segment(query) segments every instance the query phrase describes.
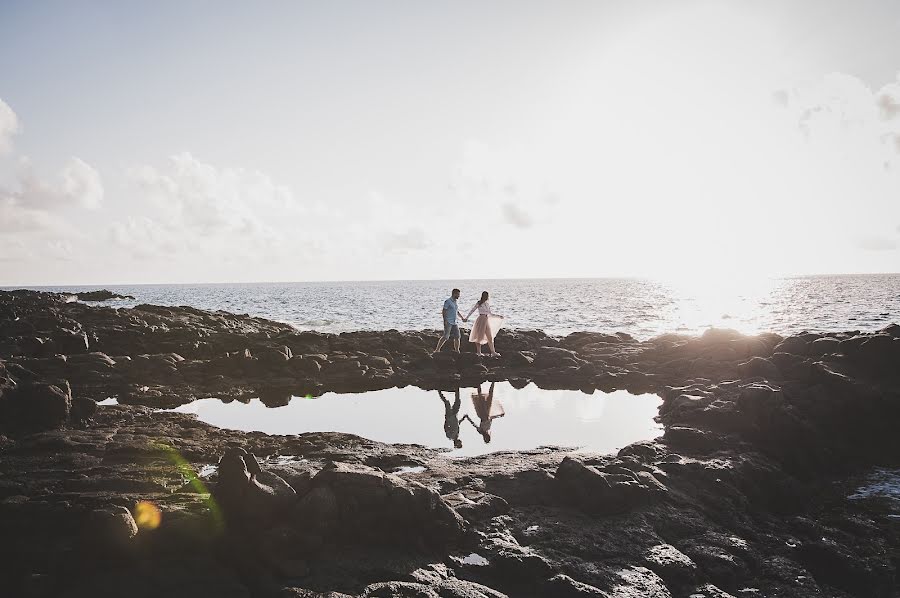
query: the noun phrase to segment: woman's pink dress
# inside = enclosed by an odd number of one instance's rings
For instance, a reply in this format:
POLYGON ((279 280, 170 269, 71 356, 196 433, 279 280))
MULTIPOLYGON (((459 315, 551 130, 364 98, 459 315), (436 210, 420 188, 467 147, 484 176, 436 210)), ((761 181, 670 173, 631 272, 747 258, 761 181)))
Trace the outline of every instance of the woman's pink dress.
POLYGON ((469 342, 479 344, 486 344, 494 339, 497 333, 502 326, 504 320, 501 316, 491 313, 488 301, 480 305, 476 304, 470 312, 470 316, 476 309, 480 312, 470 332, 469 342))

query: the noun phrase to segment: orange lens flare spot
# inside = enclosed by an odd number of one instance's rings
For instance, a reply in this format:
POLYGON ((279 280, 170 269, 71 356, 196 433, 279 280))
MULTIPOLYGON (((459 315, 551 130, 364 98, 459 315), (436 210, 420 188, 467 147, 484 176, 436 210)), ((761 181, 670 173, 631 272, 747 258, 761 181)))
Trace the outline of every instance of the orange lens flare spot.
POLYGON ((162 516, 161 510, 154 504, 148 501, 140 501, 135 505, 134 514, 136 522, 140 530, 150 530, 158 528, 161 522, 162 516))

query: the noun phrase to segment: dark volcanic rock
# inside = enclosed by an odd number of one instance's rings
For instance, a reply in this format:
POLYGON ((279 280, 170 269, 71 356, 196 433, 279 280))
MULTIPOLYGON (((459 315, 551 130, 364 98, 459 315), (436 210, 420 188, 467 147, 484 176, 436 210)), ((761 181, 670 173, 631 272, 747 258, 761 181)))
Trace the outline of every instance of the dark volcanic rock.
POLYGON ((73 293, 73 295, 82 301, 105 301, 113 299, 125 299, 134 300, 135 297, 128 295, 121 295, 105 289, 101 290, 73 293))
POLYGON ((253 454, 239 447, 230 447, 220 459, 218 465, 218 480, 214 491, 226 514, 244 521, 257 521, 272 522, 283 516, 296 501, 296 492, 286 481, 274 474, 262 470, 253 454))
POLYGON ((601 514, 610 514, 623 512, 645 504, 664 494, 667 490, 652 474, 645 472, 635 472, 621 467, 611 472, 602 471, 570 457, 565 457, 556 472, 556 478, 562 500, 576 505, 589 512, 601 514))
POLYGON ((383 544, 410 539, 421 542, 446 544, 460 540, 465 528, 462 518, 433 490, 414 482, 361 465, 330 462, 312 480, 312 497, 301 501, 295 517, 300 525, 314 525, 340 537, 383 544))
POLYGON ((712 330, 699 337, 667 335, 641 342, 625 334, 579 333, 556 339, 538 331, 502 330, 496 339, 500 360, 446 352, 431 357, 438 331, 397 331, 320 334, 253 317, 190 308, 143 305, 128 310, 89 306, 54 293, 0 292, 0 588, 14 596, 168 595, 275 596, 355 595, 492 596, 895 596, 899 546, 893 502, 856 492, 875 466, 888 473, 900 469, 899 326, 871 333, 742 336, 734 331, 712 330), (506 379, 517 389, 532 381, 544 387, 658 393, 663 437, 625 447, 613 456, 548 449, 460 459, 424 447, 383 445, 345 434, 320 433, 281 437, 216 429, 186 414, 154 410, 206 397, 284 405, 291 397, 412 385, 443 389, 506 379), (397 475, 388 472, 409 463, 425 470, 397 475), (118 397, 119 405, 97 405, 106 397, 118 397))
POLYGON ((57 428, 64 424, 69 416, 72 400, 68 384, 60 385, 34 382, 21 384, 14 388, 5 390, 0 397, 0 430, 16 433, 46 430, 57 428))
POLYGON ((92 511, 82 533, 85 548, 106 557, 118 557, 134 549, 135 539, 138 533, 138 527, 130 511, 126 508, 119 506, 112 506, 107 508, 92 511))

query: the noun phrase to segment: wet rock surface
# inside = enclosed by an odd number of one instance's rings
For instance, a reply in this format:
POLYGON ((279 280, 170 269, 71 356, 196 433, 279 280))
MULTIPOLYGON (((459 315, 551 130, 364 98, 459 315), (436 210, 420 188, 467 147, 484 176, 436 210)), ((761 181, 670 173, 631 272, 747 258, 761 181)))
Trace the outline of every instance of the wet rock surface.
POLYGON ((535 331, 501 331, 496 340, 501 359, 430 352, 438 333, 385 331, 334 335, 300 332, 280 323, 222 312, 143 305, 130 309, 89 306, 52 293, 0 292, 0 586, 13 596, 675 596, 897 596, 900 537, 896 512, 876 497, 847 498, 872 469, 900 467, 900 327, 892 325, 878 332, 748 336, 717 329, 698 337, 667 335, 641 342, 625 334, 576 333, 560 339, 535 331), (277 436, 217 429, 184 414, 156 410, 201 398, 264 399, 267 405, 283 405, 293 395, 372 390, 412 384, 431 389, 474 384, 488 380, 532 381, 543 387, 659 393, 664 436, 605 456, 552 449, 457 459, 421 446, 387 445, 336 432, 277 436), (421 466, 410 472, 393 473, 406 463, 421 466), (120 405, 97 405, 112 395, 120 405))
POLYGON ((113 299, 124 299, 135 300, 134 296, 117 294, 105 289, 92 291, 80 292, 70 294, 81 301, 105 301, 113 299))

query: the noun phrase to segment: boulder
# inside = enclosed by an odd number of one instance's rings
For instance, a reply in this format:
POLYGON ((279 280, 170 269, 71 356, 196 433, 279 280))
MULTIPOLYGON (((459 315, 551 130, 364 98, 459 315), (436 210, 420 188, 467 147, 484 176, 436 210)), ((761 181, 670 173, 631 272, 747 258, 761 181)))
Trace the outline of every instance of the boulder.
POLYGON ((773 352, 776 353, 781 352, 796 355, 806 355, 808 350, 808 341, 798 336, 793 336, 786 338, 777 345, 775 347, 773 352))
POLYGON ((534 361, 534 365, 539 368, 556 368, 581 365, 579 364, 583 362, 574 351, 558 347, 544 346, 538 348, 534 361))
POLYGON ((416 482, 363 465, 329 462, 312 480, 313 490, 302 499, 295 512, 299 525, 314 525, 332 530, 336 537, 346 540, 378 544, 387 544, 399 542, 423 542, 441 545, 458 540, 465 531, 464 520, 435 491, 416 482))
POLYGON ((900 339, 887 334, 876 334, 871 336, 859 346, 857 357, 859 361, 874 368, 885 368, 893 369, 900 361, 900 339))
POLYGON ((317 376, 322 368, 321 362, 318 360, 309 356, 298 355, 300 356, 293 356, 289 361, 289 369, 290 369, 297 374, 304 376, 317 376))
POLYGON ((520 351, 511 351, 504 355, 504 360, 509 366, 522 368, 523 367, 528 367, 532 365, 534 361, 534 357, 520 351))
POLYGON ((648 568, 639 566, 632 566, 622 570, 617 573, 619 580, 611 589, 609 598, 673 598, 671 594, 661 578, 648 568))
POLYGON ((773 380, 781 378, 779 368, 769 359, 762 357, 753 357, 742 363, 738 364, 738 370, 742 377, 760 377, 773 380))
POLYGON ((892 323, 880 330, 879 329, 879 333, 889 335, 895 338, 900 338, 900 325, 896 324, 897 323, 892 323))
POLYGON ((138 527, 131 513, 127 508, 120 506, 111 506, 106 508, 97 509, 90 512, 82 532, 82 541, 86 549, 95 555, 106 557, 120 557, 130 552, 134 547, 134 541, 139 532, 138 527))
POLYGON ((280 367, 285 365, 293 356, 291 349, 285 345, 280 347, 268 348, 262 349, 256 352, 256 356, 260 364, 266 367, 280 367))
POLYGON ((498 496, 471 489, 464 489, 441 496, 452 508, 469 522, 474 522, 486 520, 498 515, 506 514, 509 510, 509 505, 506 500, 498 496))
POLYGON ((135 300, 135 297, 128 295, 121 295, 105 289, 100 290, 74 293, 73 295, 81 301, 105 301, 113 299, 122 299, 135 300))
POLYGON ((841 342, 839 339, 831 337, 823 337, 813 341, 808 347, 808 354, 817 357, 833 353, 840 353, 841 342))
POLYGON ((71 332, 67 330, 59 330, 53 335, 52 340, 55 352, 67 355, 72 355, 86 353, 89 351, 89 342, 87 336, 84 332, 71 332))
POLYGON ((660 544, 650 548, 644 555, 644 564, 658 575, 668 584, 678 586, 683 586, 695 581, 697 574, 697 566, 690 558, 670 544, 660 544))
POLYGON ((770 410, 782 404, 783 399, 781 390, 765 384, 754 383, 741 388, 738 396, 737 405, 744 411, 750 413, 757 413, 770 410))
POLYGON ((667 426, 663 435, 663 440, 671 446, 690 451, 695 451, 699 453, 705 453, 713 451, 721 444, 721 438, 715 435, 710 432, 691 427, 683 426, 667 426))
POLYGON ((229 447, 220 459, 218 465, 218 476, 215 488, 215 494, 227 516, 241 520, 266 523, 278 520, 279 516, 296 502, 297 496, 293 488, 279 476, 262 470, 254 455, 239 447, 229 447))
POLYGON ((557 574, 547 580, 546 585, 547 595, 557 598, 608 598, 609 595, 595 587, 576 580, 565 574, 557 574))
POLYGON ((82 423, 86 422, 93 417, 97 410, 97 402, 89 397, 79 397, 81 396, 72 398, 72 403, 70 413, 71 420, 75 422, 82 423))
POLYGON ((565 457, 556 471, 557 488, 563 501, 571 503, 588 512, 599 514, 609 514, 622 513, 647 503, 659 494, 666 491, 665 487, 648 472, 643 479, 637 474, 607 473, 570 457, 565 457))
POLYGON ((38 382, 21 384, 14 388, 6 390, 0 397, 0 427, 7 431, 15 433, 56 429, 63 425, 68 418, 72 403, 71 392, 67 382, 61 385, 38 382))
POLYGON ((266 407, 273 408, 282 407, 289 404, 293 396, 291 390, 276 387, 260 389, 258 395, 260 400, 266 407))

